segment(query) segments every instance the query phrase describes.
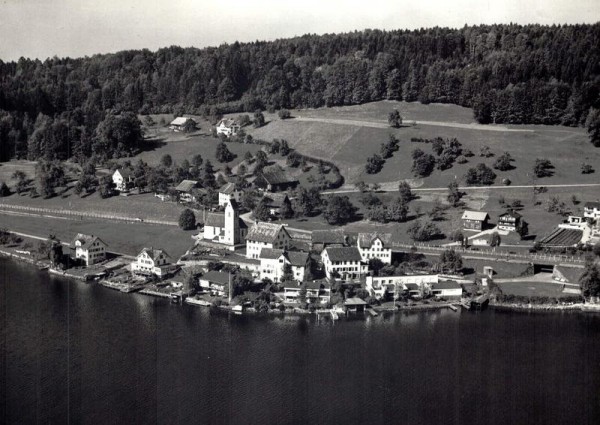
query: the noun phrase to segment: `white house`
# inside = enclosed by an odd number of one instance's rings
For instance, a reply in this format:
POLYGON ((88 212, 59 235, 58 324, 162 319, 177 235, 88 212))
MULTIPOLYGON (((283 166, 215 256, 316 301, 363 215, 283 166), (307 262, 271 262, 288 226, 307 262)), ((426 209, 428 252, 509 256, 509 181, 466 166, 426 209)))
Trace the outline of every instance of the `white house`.
POLYGON ((260 251, 264 248, 288 249, 291 238, 289 234, 283 225, 263 222, 256 222, 250 229, 246 237, 246 258, 260 259, 260 251))
POLYGON ((432 285, 438 283, 439 279, 438 275, 418 275, 384 276, 367 276, 365 282, 367 291, 377 299, 396 298, 405 291, 412 295, 422 296, 425 293, 430 291, 432 285))
POLYGON ((309 269, 309 256, 307 253, 298 251, 287 251, 280 249, 262 248, 259 255, 260 263, 260 268, 259 270, 261 279, 268 278, 275 282, 280 282, 284 273, 284 268, 286 264, 290 264, 292 275, 297 282, 303 282, 309 269))
POLYGON ((159 277, 162 277, 170 271, 171 267, 169 263, 170 257, 164 250, 149 248, 143 248, 136 258, 131 264, 131 269, 133 273, 145 275, 151 275, 153 274, 159 277))
POLYGON ((237 134, 241 127, 234 119, 224 118, 217 124, 216 129, 217 135, 222 134, 228 137, 232 136, 237 134))
POLYGON ((87 266, 89 266, 104 261, 106 258, 106 254, 107 244, 102 241, 99 237, 93 235, 89 235, 78 233, 73 240, 70 247, 75 250, 75 258, 83 260, 87 266))
POLYGON ((589 218, 596 219, 600 218, 600 202, 586 202, 584 206, 584 217, 589 218))
POLYGON ((234 278, 229 273, 217 271, 209 271, 203 274, 199 279, 199 285, 204 289, 210 291, 211 295, 215 296, 226 296, 229 292, 230 279, 234 278))
POLYGON ((441 282, 435 283, 431 286, 431 294, 437 297, 441 297, 448 298, 448 297, 461 298, 463 290, 461 285, 456 282, 450 281, 441 282))
POLYGON ((368 274, 368 264, 362 261, 362 257, 357 247, 335 247, 331 246, 325 248, 320 255, 327 278, 332 279, 337 273, 343 280, 352 279, 368 274))
POLYGON ((231 250, 236 245, 241 243, 246 236, 248 229, 247 225, 239 216, 239 206, 235 200, 229 199, 226 204, 224 212, 211 212, 207 214, 204 227, 203 239, 228 246, 231 250))
POLYGON ((391 264, 391 258, 392 254, 390 244, 392 235, 389 233, 358 233, 357 246, 362 258, 362 260, 367 262, 371 259, 376 258, 380 259, 385 264, 391 264))
POLYGON ((230 199, 234 200, 238 203, 240 203, 242 191, 237 189, 236 188, 234 183, 227 183, 219 189, 219 198, 218 202, 220 206, 225 206, 230 199))
POLYGON ((170 123, 169 128, 174 131, 178 132, 182 131, 183 132, 195 130, 197 126, 197 122, 193 118, 187 117, 177 117, 170 123))
POLYGON ((133 177, 132 170, 124 168, 120 168, 115 171, 112 176, 112 180, 115 185, 116 190, 121 191, 125 191, 133 187, 134 178, 133 177))
POLYGON ((295 302, 299 300, 300 296, 300 292, 304 289, 306 290, 306 294, 305 298, 308 303, 314 303, 318 302, 322 304, 326 304, 330 302, 331 298, 331 285, 328 281, 317 280, 319 281, 305 282, 297 284, 290 283, 284 287, 284 299, 288 302, 295 302))
POLYGON ((197 200, 193 193, 194 189, 199 188, 199 182, 194 180, 182 180, 175 188, 179 195, 179 202, 196 202, 197 200))

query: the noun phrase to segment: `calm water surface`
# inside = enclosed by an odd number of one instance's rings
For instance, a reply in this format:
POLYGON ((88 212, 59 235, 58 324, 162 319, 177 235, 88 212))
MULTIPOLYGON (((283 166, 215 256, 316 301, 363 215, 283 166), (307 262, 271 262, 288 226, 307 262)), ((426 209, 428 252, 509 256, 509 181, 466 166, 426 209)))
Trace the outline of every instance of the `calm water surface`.
POLYGON ((51 423, 122 424, 370 424, 374 423, 401 424, 600 424, 600 316, 579 314, 531 314, 488 311, 481 313, 443 311, 432 313, 397 314, 357 320, 317 321, 311 318, 235 316, 195 307, 173 305, 166 301, 138 295, 125 295, 99 286, 53 278, 28 266, 0 259, 0 421, 10 424, 51 423))

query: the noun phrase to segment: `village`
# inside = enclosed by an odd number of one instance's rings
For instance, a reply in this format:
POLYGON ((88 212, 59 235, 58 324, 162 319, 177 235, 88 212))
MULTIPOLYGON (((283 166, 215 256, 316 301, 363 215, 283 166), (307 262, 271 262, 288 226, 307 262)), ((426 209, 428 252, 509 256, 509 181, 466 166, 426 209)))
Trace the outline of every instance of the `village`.
MULTIPOLYGON (((347 232, 342 229, 307 230, 293 227, 280 220, 290 208, 298 179, 290 176, 285 168, 275 165, 264 167, 251 181, 252 188, 260 194, 261 213, 243 206, 242 198, 249 189, 232 180, 219 186, 213 207, 193 210, 202 215, 199 226, 191 209, 185 208, 191 215, 189 228, 197 229, 185 254, 178 258, 171 257, 158 240, 151 246, 141 246, 135 257, 114 254, 105 236, 79 233, 67 245, 52 237, 46 243, 48 263, 45 267, 52 273, 100 284, 113 289, 167 298, 178 303, 225 309, 237 312, 275 312, 327 314, 336 320, 340 314, 366 311, 373 315, 386 311, 445 308, 482 309, 491 301, 497 304, 551 304, 563 306, 581 304, 583 295, 578 281, 584 272, 582 257, 541 255, 537 251, 554 249, 571 250, 594 247, 600 240, 600 202, 585 202, 582 216, 570 215, 551 232, 536 241, 536 248, 517 253, 500 247, 522 239, 527 233, 527 218, 509 205, 493 224, 489 212, 466 209, 461 215, 462 228, 453 241, 442 244, 409 243, 392 231, 382 231, 375 227, 372 231, 347 232), (498 262, 526 265, 520 275, 503 276, 498 269, 498 262), (477 258, 477 266, 465 275, 467 258, 477 258)), ((156 193, 156 202, 174 202, 185 207, 197 205, 200 198, 206 199, 207 191, 198 180, 184 179, 166 193, 156 193)), ((126 197, 136 190, 133 168, 116 168, 111 177, 115 191, 126 197)), ((239 135, 241 126, 236 119, 221 119, 213 130, 215 136, 224 140, 239 135)), ((193 118, 177 117, 167 127, 175 133, 193 131, 197 125, 193 118)), ((34 256, 31 251, 14 248, 15 256, 34 256)))

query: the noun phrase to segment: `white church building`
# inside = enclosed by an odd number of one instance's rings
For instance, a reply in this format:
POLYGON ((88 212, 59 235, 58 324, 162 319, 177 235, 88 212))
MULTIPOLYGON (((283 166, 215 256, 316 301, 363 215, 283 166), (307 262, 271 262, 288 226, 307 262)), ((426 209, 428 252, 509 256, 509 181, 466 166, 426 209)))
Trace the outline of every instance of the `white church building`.
POLYGON ((207 214, 204 226, 203 240, 225 245, 228 249, 234 250, 234 246, 243 242, 248 230, 246 223, 239 217, 239 207, 235 199, 231 199, 226 203, 224 212, 212 212, 207 214))

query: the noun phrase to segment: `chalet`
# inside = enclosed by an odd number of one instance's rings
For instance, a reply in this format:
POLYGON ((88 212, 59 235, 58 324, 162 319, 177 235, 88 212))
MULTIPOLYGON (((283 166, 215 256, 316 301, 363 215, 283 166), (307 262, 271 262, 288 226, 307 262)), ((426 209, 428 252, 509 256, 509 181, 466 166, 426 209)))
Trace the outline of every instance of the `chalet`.
POLYGON ((397 298, 400 294, 405 293, 412 296, 422 296, 422 294, 429 291, 432 285, 439 281, 438 275, 401 275, 399 276, 367 276, 365 282, 366 290, 374 297, 380 300, 382 299, 397 298))
POLYGON ((150 248, 143 248, 143 250, 138 254, 136 258, 131 264, 131 269, 134 274, 149 275, 155 275, 159 277, 162 277, 169 273, 171 267, 169 263, 170 256, 163 250, 150 248))
POLYGON ((106 260, 106 252, 107 244, 102 241, 99 237, 93 235, 89 235, 78 233, 71 243, 71 247, 75 252, 75 258, 80 259, 84 262, 86 266, 89 266, 106 260))
POLYGON ((589 218, 596 219, 600 218, 600 202, 586 202, 584 205, 584 217, 589 218))
POLYGON ((260 263, 260 279, 268 278, 275 282, 280 282, 284 273, 284 268, 286 264, 290 265, 292 274, 295 281, 299 282, 303 282, 310 267, 309 260, 309 254, 298 251, 288 251, 281 249, 262 248, 259 255, 260 263))
POLYGON ((202 275, 199 279, 199 283, 200 287, 206 290, 210 291, 211 295, 216 296, 220 296, 222 297, 228 295, 229 289, 230 280, 232 277, 229 273, 217 271, 208 271, 202 275))
POLYGON ((239 131, 241 127, 236 121, 232 119, 224 118, 217 124, 216 129, 217 135, 223 134, 228 137, 236 135, 239 131))
POLYGON ((366 301, 365 301, 360 298, 356 297, 351 297, 353 298, 349 298, 344 301, 344 306, 346 310, 346 312, 364 312, 366 308, 367 304, 366 301))
POLYGON ((371 259, 376 258, 380 259, 385 264, 391 264, 391 246, 390 244, 392 236, 390 233, 358 233, 357 246, 362 258, 362 260, 367 262, 371 259))
POLYGON ((196 197, 193 192, 199 187, 199 182, 194 180, 183 180, 174 188, 178 193, 178 198, 180 202, 195 202, 197 201, 196 197))
POLYGON ((305 288, 306 294, 305 298, 308 303, 317 303, 326 304, 330 302, 331 298, 331 284, 324 280, 318 280, 316 281, 312 281, 296 284, 292 283, 288 284, 284 287, 284 298, 286 302, 296 302, 299 300, 301 291, 305 288))
POLYGON ((287 175, 281 167, 277 166, 273 166, 269 167, 265 167, 258 175, 254 181, 254 185, 259 188, 271 192, 275 192, 293 189, 298 184, 298 180, 287 175))
POLYGON ((362 257, 357 247, 326 247, 321 254, 321 258, 326 275, 328 279, 332 279, 337 275, 344 280, 351 279, 366 275, 368 271, 368 264, 362 262, 362 257))
POLYGON ((195 130, 197 127, 197 122, 193 118, 187 117, 177 117, 170 123, 169 128, 176 132, 189 132, 195 130))
POLYGON ((337 229, 335 230, 316 230, 312 231, 311 238, 311 249, 321 252, 325 248, 328 246, 342 246, 346 245, 347 241, 347 237, 343 231, 344 230, 337 229))
POLYGON ((121 168, 116 170, 115 170, 112 176, 113 183, 115 184, 115 189, 119 191, 126 191, 129 189, 133 188, 134 184, 134 179, 133 175, 132 170, 125 168, 121 168))
POLYGON ((219 189, 219 197, 218 202, 220 206, 225 206, 230 199, 234 200, 239 204, 241 201, 241 197, 242 191, 236 188, 235 183, 227 183, 219 189))
POLYGON ((461 285, 456 282, 452 281, 445 281, 443 282, 434 283, 431 287, 431 294, 436 297, 442 297, 446 298, 451 297, 456 297, 461 298, 463 290, 461 285))
POLYGON ((480 211, 471 211, 467 210, 462 214, 463 227, 464 229, 475 230, 483 230, 487 224, 489 219, 488 213, 480 211))
POLYGON ((203 235, 204 240, 209 241, 227 246, 231 249, 236 245, 242 243, 248 232, 248 227, 244 221, 239 217, 239 206, 235 200, 229 199, 223 212, 209 212, 205 219, 203 235))
POLYGON ((289 248, 291 237, 283 225, 261 222, 256 222, 250 229, 246 237, 246 257, 248 258, 259 259, 262 248, 290 249, 289 248))
POLYGON ((280 215, 283 205, 287 203, 291 208, 291 202, 288 197, 286 193, 271 193, 264 196, 261 201, 265 200, 264 201, 266 206, 269 210, 270 215, 276 217, 280 215))
POLYGON ((579 284, 579 280, 586 270, 584 268, 568 267, 555 265, 553 269, 552 276, 553 280, 560 282, 570 284, 577 285, 579 284))
POLYGON ((498 229, 509 231, 516 231, 520 227, 521 221, 522 216, 518 213, 511 210, 500 215, 498 219, 498 223, 497 225, 498 229))

